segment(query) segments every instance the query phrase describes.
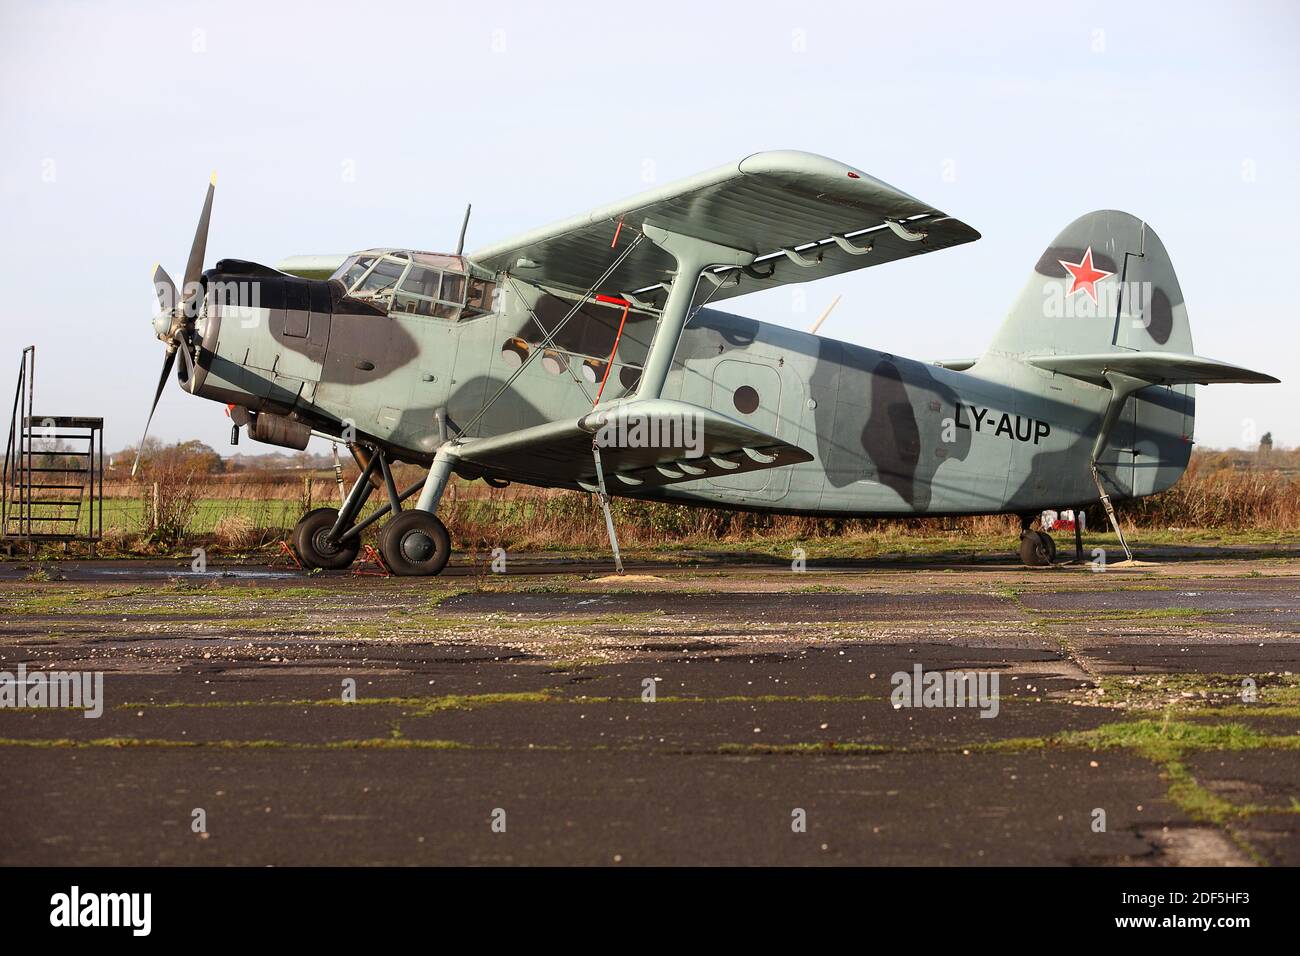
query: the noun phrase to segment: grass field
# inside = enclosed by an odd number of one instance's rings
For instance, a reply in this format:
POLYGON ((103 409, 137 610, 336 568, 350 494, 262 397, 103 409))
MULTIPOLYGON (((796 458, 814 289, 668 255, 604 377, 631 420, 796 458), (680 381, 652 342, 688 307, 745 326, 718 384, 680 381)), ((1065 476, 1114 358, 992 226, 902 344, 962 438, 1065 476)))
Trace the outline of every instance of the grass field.
MULTIPOLYGON (((340 491, 331 471, 269 475, 213 475, 170 472, 149 475, 142 481, 111 481, 105 487, 101 552, 110 555, 185 553, 197 544, 229 554, 276 550, 304 512, 314 507, 338 507, 340 491)), ((1012 516, 979 516, 963 518, 833 519, 743 513, 617 498, 612 505, 621 543, 650 552, 688 548, 737 548, 759 553, 788 554, 797 545, 815 542, 823 555, 1006 551, 1016 539, 1019 520, 1012 516)), ((1124 527, 1147 543, 1284 544, 1300 536, 1300 479, 1294 466, 1297 452, 1276 452, 1266 460, 1243 453, 1196 452, 1186 475, 1172 488, 1159 495, 1118 505, 1124 527)), ((501 489, 458 479, 452 481, 439 511, 459 552, 489 552, 494 548, 557 552, 608 547, 600 506, 591 495, 514 485, 501 489)), ((1116 547, 1099 505, 1087 513, 1090 546, 1116 547)), ((420 479, 418 469, 399 465, 396 481, 403 488, 420 479)), ((386 500, 381 490, 373 494, 362 516, 371 513, 386 500)), ((1057 534, 1059 546, 1069 547, 1072 534, 1057 534)), ((80 530, 90 530, 83 510, 80 530)), ((381 522, 367 534, 372 542, 381 522)))

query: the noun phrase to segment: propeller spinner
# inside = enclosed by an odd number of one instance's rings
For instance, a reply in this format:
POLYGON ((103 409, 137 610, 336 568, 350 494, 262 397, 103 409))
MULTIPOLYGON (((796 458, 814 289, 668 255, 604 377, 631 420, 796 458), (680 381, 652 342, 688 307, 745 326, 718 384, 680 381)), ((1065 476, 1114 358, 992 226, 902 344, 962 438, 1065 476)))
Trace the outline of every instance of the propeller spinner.
POLYGON ((156 337, 166 345, 166 354, 155 394, 133 465, 131 475, 137 474, 147 434, 166 382, 172 371, 178 350, 186 363, 189 383, 196 379, 190 339, 201 301, 202 291, 200 284, 216 183, 215 171, 211 178, 183 277, 183 284, 179 291, 168 273, 158 264, 154 268, 153 281, 161 310, 152 322, 156 337))

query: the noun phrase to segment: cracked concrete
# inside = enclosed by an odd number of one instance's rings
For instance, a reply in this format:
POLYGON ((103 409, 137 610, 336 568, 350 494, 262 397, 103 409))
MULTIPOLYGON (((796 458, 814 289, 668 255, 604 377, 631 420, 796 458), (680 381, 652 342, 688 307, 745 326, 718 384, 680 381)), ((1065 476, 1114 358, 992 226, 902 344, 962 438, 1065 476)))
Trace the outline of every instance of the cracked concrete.
POLYGON ((0 669, 104 671, 105 716, 91 721, 70 710, 0 708, 0 862, 45 864, 626 863, 1245 865, 1300 863, 1300 565, 1295 558, 1198 550, 1197 557, 1098 573, 1072 566, 1030 571, 1011 564, 837 563, 800 573, 758 560, 631 561, 636 580, 609 576, 604 566, 518 555, 506 577, 455 567, 435 581, 217 567, 199 577, 180 562, 69 562, 33 581, 31 564, 0 563, 0 669), (981 671, 998 676, 998 716, 984 719, 976 707, 895 707, 894 676, 981 671), (207 834, 191 832, 193 809, 207 811, 207 834), (506 832, 490 828, 495 809, 506 810, 506 832), (1240 699, 1245 677, 1258 689, 1254 701, 1240 699))

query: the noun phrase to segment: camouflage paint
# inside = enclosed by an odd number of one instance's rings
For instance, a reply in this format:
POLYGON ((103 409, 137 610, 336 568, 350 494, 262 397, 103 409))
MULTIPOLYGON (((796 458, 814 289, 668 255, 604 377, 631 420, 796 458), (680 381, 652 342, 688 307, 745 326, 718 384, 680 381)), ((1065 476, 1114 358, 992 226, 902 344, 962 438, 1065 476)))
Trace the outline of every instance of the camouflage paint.
MULTIPOLYGON (((749 509, 829 515, 895 515, 1030 512, 1096 500, 1088 460, 1110 389, 1025 363, 1026 356, 1134 350, 1192 351, 1183 296, 1160 240, 1141 221, 1122 212, 1099 212, 1078 219, 1047 248, 985 355, 963 372, 704 308, 695 313, 681 337, 663 396, 712 409, 804 449, 812 459, 799 464, 640 489, 611 483, 610 493, 749 509), (1096 284, 1100 291, 1122 281, 1150 286, 1141 315, 1121 303, 1119 312, 1065 317, 1047 313, 1072 279, 1061 260, 1077 264, 1090 249, 1094 267, 1111 275, 1096 284), (734 392, 747 385, 758 390, 758 407, 746 414, 733 404, 734 392)), ((224 321, 219 309, 206 318, 197 395, 295 416, 332 435, 349 419, 362 437, 382 444, 400 459, 428 464, 439 443, 475 422, 466 435, 485 438, 582 416, 590 411, 596 384, 581 376, 584 359, 602 365, 609 357, 621 310, 589 303, 554 337, 555 363, 534 359, 486 414, 478 413, 518 368, 509 343, 521 339, 533 353, 573 305, 562 293, 502 272, 495 312, 457 321, 398 313, 385 315, 341 295, 339 283, 303 280, 313 306, 304 312, 271 302, 253 327, 224 321), (316 310, 328 291, 329 312, 316 310)), ((1189 459, 1194 408, 1192 385, 1146 387, 1132 396, 1100 460, 1122 495, 1158 492, 1175 482, 1189 459)), ((633 308, 623 335, 603 403, 628 396, 654 333, 655 313, 633 308)), ((466 464, 460 470, 471 478, 485 470, 466 464)), ((578 488, 578 477, 553 483, 578 488)))

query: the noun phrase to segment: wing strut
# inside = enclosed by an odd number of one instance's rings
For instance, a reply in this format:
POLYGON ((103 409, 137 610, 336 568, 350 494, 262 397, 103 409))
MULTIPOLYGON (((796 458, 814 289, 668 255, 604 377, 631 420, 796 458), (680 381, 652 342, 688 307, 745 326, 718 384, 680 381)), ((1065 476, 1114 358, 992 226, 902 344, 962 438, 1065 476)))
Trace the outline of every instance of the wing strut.
POLYGON ((675 258, 677 268, 652 341, 646 357, 636 395, 640 399, 659 399, 684 327, 700 276, 708 267, 718 265, 741 267, 750 265, 755 257, 753 253, 666 230, 647 223, 642 234, 675 258))
POLYGON ((597 494, 604 514, 607 530, 614 556, 617 573, 621 575, 624 571, 615 528, 609 503, 609 497, 606 488, 598 441, 593 439, 592 446, 597 482, 597 494))

